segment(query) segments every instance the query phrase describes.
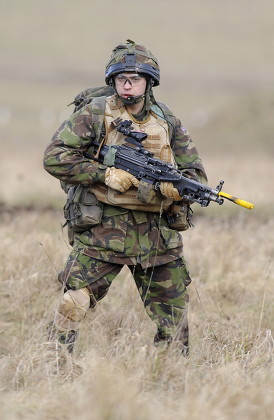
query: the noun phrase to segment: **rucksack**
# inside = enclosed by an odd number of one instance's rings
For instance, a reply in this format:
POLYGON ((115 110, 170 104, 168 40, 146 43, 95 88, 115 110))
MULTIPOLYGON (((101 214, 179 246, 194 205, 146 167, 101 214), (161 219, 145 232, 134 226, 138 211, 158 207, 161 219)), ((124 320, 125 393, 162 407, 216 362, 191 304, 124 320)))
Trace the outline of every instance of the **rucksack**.
POLYGON ((114 89, 110 86, 107 85, 103 86, 91 88, 88 88, 82 91, 75 97, 73 101, 70 105, 74 104, 75 107, 73 112, 75 112, 82 108, 84 106, 90 103, 95 99, 93 98, 112 96, 110 95, 116 94, 115 93, 114 89))

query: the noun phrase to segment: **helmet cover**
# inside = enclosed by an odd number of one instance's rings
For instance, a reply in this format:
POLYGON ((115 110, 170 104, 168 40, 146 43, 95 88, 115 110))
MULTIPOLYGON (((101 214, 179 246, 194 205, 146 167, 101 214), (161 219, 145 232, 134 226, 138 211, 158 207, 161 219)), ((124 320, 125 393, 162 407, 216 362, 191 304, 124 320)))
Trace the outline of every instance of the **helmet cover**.
POLYGON ((116 75, 120 73, 127 72, 134 72, 142 74, 152 79, 154 87, 160 84, 160 69, 157 60, 149 50, 145 47, 134 42, 128 39, 126 44, 120 44, 113 49, 111 57, 109 61, 106 66, 105 77, 105 81, 107 85, 112 85, 112 78, 116 75))

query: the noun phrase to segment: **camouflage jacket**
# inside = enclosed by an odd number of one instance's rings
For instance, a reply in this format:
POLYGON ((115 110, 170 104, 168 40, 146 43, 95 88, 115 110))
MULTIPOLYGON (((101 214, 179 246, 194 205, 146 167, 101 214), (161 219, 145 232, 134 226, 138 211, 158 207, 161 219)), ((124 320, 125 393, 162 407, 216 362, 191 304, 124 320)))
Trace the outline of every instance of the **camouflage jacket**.
MULTIPOLYGON (((163 264, 178 258, 182 255, 182 236, 176 231, 169 229, 165 215, 140 211, 136 211, 105 205, 102 222, 86 232, 75 236, 74 248, 87 255, 105 261, 128 265, 140 263, 144 267, 163 264)), ((101 110, 94 110, 91 103, 71 115, 60 127, 53 137, 44 154, 44 167, 51 175, 68 184, 81 184, 85 186, 91 186, 95 183, 104 183, 106 167, 88 157, 87 151, 90 151, 91 143, 98 140, 98 128, 96 124, 96 113, 101 110)), ((181 124, 180 120, 176 118, 174 142, 172 146, 175 160, 180 170, 187 176, 204 183, 208 181, 200 158, 193 142, 187 131, 181 124)))

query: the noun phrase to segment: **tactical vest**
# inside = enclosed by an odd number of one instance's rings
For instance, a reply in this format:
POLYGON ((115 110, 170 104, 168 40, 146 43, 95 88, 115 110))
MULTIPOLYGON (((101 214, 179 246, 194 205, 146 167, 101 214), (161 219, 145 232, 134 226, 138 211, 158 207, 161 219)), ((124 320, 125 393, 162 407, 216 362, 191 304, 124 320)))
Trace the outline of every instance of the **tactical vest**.
MULTIPOLYGON (((116 96, 106 97, 106 102, 104 120, 105 123, 106 135, 102 143, 106 145, 119 145, 125 142, 125 136, 117 131, 112 123, 115 119, 120 118, 123 120, 129 120, 134 121, 132 125, 134 130, 144 132, 149 136, 143 141, 144 147, 153 153, 155 157, 160 159, 165 162, 170 163, 176 166, 169 140, 168 125, 166 121, 150 111, 146 120, 142 121, 135 120, 131 114, 129 114, 125 107, 118 107, 115 100, 116 96)), ((96 184, 92 186, 92 191, 98 200, 106 204, 122 207, 127 209, 154 212, 158 212, 162 210, 166 210, 173 201, 170 199, 164 198, 160 195, 156 193, 149 204, 143 203, 137 199, 137 188, 133 186, 123 194, 117 192, 103 184, 96 184)))

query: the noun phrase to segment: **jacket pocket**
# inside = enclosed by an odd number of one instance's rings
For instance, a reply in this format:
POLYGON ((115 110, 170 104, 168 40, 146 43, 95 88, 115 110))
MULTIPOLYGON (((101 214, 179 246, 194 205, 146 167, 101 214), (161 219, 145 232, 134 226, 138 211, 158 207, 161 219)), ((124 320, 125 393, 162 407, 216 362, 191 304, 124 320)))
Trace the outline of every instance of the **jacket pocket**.
POLYGON ((104 217, 99 225, 97 225, 90 229, 90 245, 96 247, 102 248, 108 250, 119 252, 123 252, 125 248, 125 239, 127 234, 127 230, 128 214, 122 214, 118 216, 108 217, 104 217))
POLYGON ((183 245, 182 238, 182 237, 178 231, 172 230, 165 226, 161 226, 159 227, 161 235, 167 248, 167 249, 171 249, 179 247, 183 245))

